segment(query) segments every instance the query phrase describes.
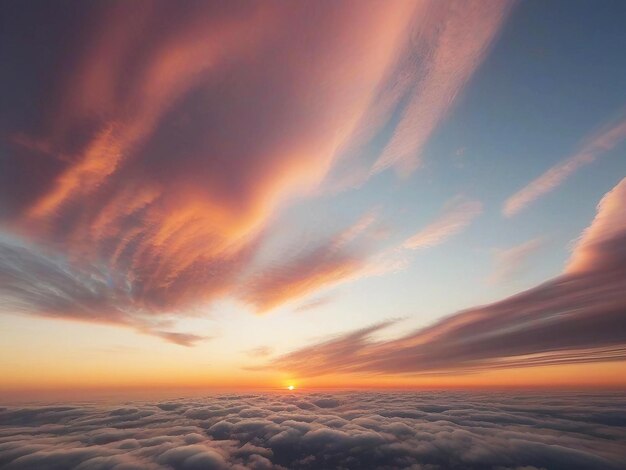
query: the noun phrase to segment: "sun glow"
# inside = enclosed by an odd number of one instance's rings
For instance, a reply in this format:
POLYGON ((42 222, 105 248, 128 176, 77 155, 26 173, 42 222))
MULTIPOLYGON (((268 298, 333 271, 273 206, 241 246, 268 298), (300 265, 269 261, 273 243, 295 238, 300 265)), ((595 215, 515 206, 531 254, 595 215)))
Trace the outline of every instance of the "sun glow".
POLYGON ((286 388, 291 391, 295 390, 295 386, 294 385, 290 385, 286 388))

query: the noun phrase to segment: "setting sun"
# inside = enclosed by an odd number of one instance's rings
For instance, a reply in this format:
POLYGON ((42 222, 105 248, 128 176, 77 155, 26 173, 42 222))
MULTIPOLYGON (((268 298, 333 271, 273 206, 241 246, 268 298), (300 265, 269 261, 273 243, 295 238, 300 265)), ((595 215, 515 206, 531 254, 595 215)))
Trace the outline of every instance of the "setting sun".
POLYGON ((295 386, 294 385, 290 385, 286 388, 291 391, 295 390, 295 386))

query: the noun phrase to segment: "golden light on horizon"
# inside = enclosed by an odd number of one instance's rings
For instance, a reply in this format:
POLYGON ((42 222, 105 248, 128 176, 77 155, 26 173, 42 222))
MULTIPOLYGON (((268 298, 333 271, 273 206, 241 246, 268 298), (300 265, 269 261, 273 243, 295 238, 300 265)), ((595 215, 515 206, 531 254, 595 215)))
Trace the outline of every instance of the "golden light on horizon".
POLYGON ((295 386, 294 385, 290 385, 286 388, 290 391, 291 391, 295 390, 295 386))

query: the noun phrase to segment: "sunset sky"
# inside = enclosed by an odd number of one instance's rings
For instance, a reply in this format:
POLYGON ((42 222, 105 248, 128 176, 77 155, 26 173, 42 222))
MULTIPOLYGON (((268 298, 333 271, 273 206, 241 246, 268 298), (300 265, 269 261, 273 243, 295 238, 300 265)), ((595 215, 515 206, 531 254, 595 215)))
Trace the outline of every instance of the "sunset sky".
POLYGON ((626 1, 397 1, 285 2, 64 1, 0 1, 0 392, 129 388, 322 388, 563 387, 625 388, 626 379, 626 1))

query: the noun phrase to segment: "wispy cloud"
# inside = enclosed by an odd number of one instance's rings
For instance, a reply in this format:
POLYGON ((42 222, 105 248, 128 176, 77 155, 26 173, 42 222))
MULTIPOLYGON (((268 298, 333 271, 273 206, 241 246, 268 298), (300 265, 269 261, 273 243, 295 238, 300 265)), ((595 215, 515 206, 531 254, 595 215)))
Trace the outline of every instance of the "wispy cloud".
POLYGON ((247 350, 246 353, 249 356, 253 358, 266 358, 274 353, 274 348, 273 348, 269 346, 258 346, 258 347, 247 350))
POLYGON ((423 148, 438 124, 442 121, 484 57, 486 51, 493 41, 513 2, 486 3, 472 0, 462 1, 435 2, 424 12, 420 29, 415 32, 414 41, 424 40, 418 47, 412 63, 413 69, 407 67, 415 82, 410 90, 408 101, 392 137, 370 172, 375 174, 391 166, 404 173, 410 172, 419 164, 423 148))
MULTIPOLYGON (((197 3, 140 5, 135 3, 106 4, 101 8, 80 10, 80 31, 59 17, 59 52, 37 47, 47 58, 29 57, 29 62, 46 64, 45 82, 24 81, 45 107, 2 107, 2 122, 17 122, 3 134, 12 135, 10 161, 1 177, 2 226, 28 240, 24 247, 65 261, 61 275, 90 289, 49 286, 40 271, 22 272, 25 286, 13 279, 12 300, 27 296, 31 314, 49 315, 50 305, 62 301, 66 317, 87 320, 106 318, 121 324, 142 323, 145 316, 166 315, 237 293, 260 309, 267 309, 355 276, 387 269, 384 265, 373 266, 367 253, 352 251, 352 240, 372 222, 366 218, 333 241, 320 240, 318 249, 280 262, 249 286, 240 286, 284 202, 311 194, 335 167, 346 148, 384 128, 405 98, 410 100, 400 124, 375 170, 409 163, 475 69, 502 22, 511 3, 425 2, 347 2, 339 4, 261 2, 244 9, 234 4, 197 3)), ((166 339, 190 345, 196 338, 166 334, 166 339)), ((20 21, 38 21, 28 14, 20 15, 20 21)), ((8 38, 17 44, 25 38, 8 38)))
POLYGON ((544 245, 546 241, 542 238, 535 238, 506 249, 497 250, 495 254, 495 264, 492 275, 490 277, 490 282, 504 282, 512 280, 516 276, 529 264, 530 258, 540 250, 544 245))
POLYGON ((144 311, 138 310, 133 306, 132 293, 128 285, 114 279, 111 273, 104 269, 88 263, 79 266, 63 258, 46 253, 36 246, 27 244, 0 234, 0 311, 21 314, 28 314, 68 320, 75 320, 118 325, 133 329, 139 333, 154 336, 182 346, 191 346, 208 338, 200 335, 168 331, 163 328, 170 328, 172 322, 165 319, 154 319, 144 311))
POLYGON ((432 247, 436 246, 446 241, 463 230, 477 217, 482 213, 482 203, 475 200, 469 200, 462 197, 457 197, 447 203, 442 214, 434 221, 404 242, 403 247, 409 249, 413 250, 432 247))
POLYGON ((554 166, 507 199, 504 204, 502 211, 505 216, 512 217, 524 209, 538 199, 556 188, 579 169, 594 162, 598 157, 614 148, 626 138, 626 120, 620 120, 593 137, 586 140, 578 151, 554 166))
POLYGON ((389 324, 381 324, 295 351, 273 361, 270 367, 285 369, 302 376, 332 373, 380 373, 389 374, 479 370, 523 366, 617 360, 626 360, 626 318, 623 313, 626 307, 626 232, 624 225, 626 218, 626 178, 617 187, 607 194, 598 208, 598 214, 581 239, 564 274, 526 291, 492 304, 469 309, 446 318, 431 326, 390 341, 374 341, 369 336, 389 324))
POLYGON ((264 312, 290 301, 310 295, 319 290, 337 285, 356 278, 371 274, 370 260, 372 256, 362 239, 368 229, 371 229, 377 218, 377 211, 369 211, 355 223, 313 248, 291 254, 283 254, 280 260, 274 264, 256 271, 243 282, 243 287, 237 295, 255 307, 257 311, 264 312))
POLYGON ((172 343, 182 346, 188 346, 186 347, 194 346, 198 342, 203 341, 207 339, 207 337, 194 334, 177 332, 157 331, 153 331, 148 334, 151 334, 172 343))
POLYGON ((334 297, 328 294, 313 299, 305 302, 297 306, 294 310, 296 312, 307 312, 329 304, 333 301, 334 297))

